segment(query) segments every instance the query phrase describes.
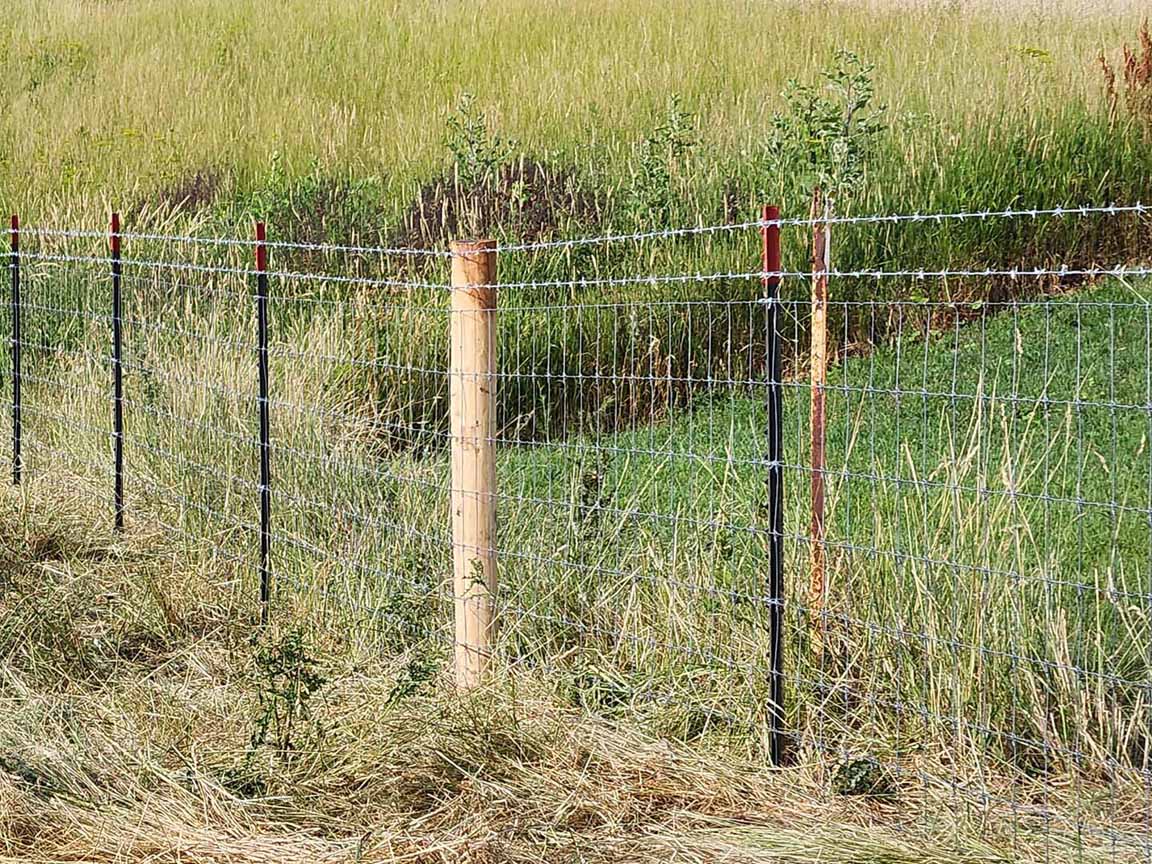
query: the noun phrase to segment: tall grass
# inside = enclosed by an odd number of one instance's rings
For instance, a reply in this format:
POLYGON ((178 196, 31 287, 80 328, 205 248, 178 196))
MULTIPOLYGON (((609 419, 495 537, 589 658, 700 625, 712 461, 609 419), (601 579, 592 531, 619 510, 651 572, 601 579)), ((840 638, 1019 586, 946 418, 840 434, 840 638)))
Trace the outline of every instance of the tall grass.
MULTIPOLYGON (((869 753, 892 767, 905 791, 946 784, 967 801, 1009 802, 1064 783, 1108 797, 1062 802, 1061 820, 1105 822, 1138 810, 1148 764, 1146 658, 1149 641, 1147 489, 1152 481, 1147 413, 1148 289, 1115 283, 1078 298, 947 306, 919 302, 865 304, 885 340, 854 349, 830 377, 828 545, 831 589, 823 614, 823 651, 811 644, 806 579, 807 391, 794 368, 786 388, 789 727, 796 756, 817 764, 869 753)), ((500 418, 501 656, 515 673, 546 682, 556 697, 593 712, 641 721, 663 734, 760 756, 767 722, 763 401, 760 347, 744 335, 763 331, 763 306, 754 302, 616 301, 573 310, 524 299, 505 305, 500 388, 520 388, 532 397, 504 403, 500 418), (566 399, 564 434, 533 434, 534 413, 566 399), (619 366, 603 367, 602 339, 611 340, 619 366), (551 375, 577 378, 572 389, 552 388, 551 375)), ((426 417, 404 403, 364 402, 362 365, 388 369, 381 395, 403 400, 444 379, 442 371, 413 368, 403 346, 428 344, 448 329, 444 309, 308 294, 273 298, 274 542, 278 616, 294 610, 349 645, 370 646, 402 662, 446 662, 449 614, 448 466, 441 427, 403 428, 426 417), (368 321, 395 315, 387 355, 350 357, 368 321)), ((184 284, 150 274, 129 292, 127 368, 130 509, 138 526, 161 523, 251 610, 257 518, 253 312, 244 284, 228 277, 184 284)), ((93 520, 110 521, 102 277, 73 271, 29 273, 27 431, 28 475, 78 477, 93 520), (88 286, 78 314, 60 314, 88 286)), ((791 344, 802 344, 803 304, 787 304, 791 344)))
POLYGON ((1129 160, 1130 137, 1108 134, 1097 54, 1114 55, 1139 24, 1140 4, 1120 2, 1090 10, 1065 3, 989 9, 962 4, 746 3, 532 3, 525 0, 317 5, 303 2, 52 2, 18 5, 0 26, 0 72, 7 83, 0 122, 0 198, 32 222, 99 221, 113 202, 141 223, 184 201, 245 215, 278 207, 291 224, 279 226, 285 234, 315 230, 345 242, 394 228, 422 184, 446 170, 445 124, 465 92, 474 93, 495 129, 536 160, 574 170, 602 195, 608 221, 637 178, 636 152, 675 94, 696 117, 700 145, 678 179, 673 212, 655 215, 688 222, 726 208, 745 214, 768 194, 795 211, 804 206, 784 178, 767 175, 760 151, 786 79, 811 79, 838 47, 850 47, 875 64, 879 99, 888 105, 894 127, 860 208, 945 210, 954 205, 997 206, 1028 200, 1060 201, 1134 196, 1142 180, 1129 160), (291 196, 312 176, 336 185, 341 194, 328 203, 291 196))
MULTIPOLYGON (((30 224, 102 227, 107 209, 118 206, 128 229, 248 236, 251 218, 266 218, 276 239, 441 247, 452 236, 479 230, 515 241, 748 219, 767 201, 781 203, 786 217, 807 214, 805 179, 768 159, 772 117, 787 79, 812 80, 838 47, 852 48, 870 62, 889 128, 870 157, 863 189, 841 207, 858 212, 927 212, 1145 199, 1150 150, 1137 118, 1111 112, 1098 55, 1114 57, 1137 30, 1140 9, 1122 2, 1090 10, 1072 3, 996 9, 958 4, 722 3, 706 10, 693 3, 385 3, 331 6, 199 3, 53 3, 22 7, 2 23, 0 71, 10 83, 0 115, 0 196, 30 224), (471 143, 450 129, 464 93, 475 94, 471 143), (478 180, 451 151, 473 143, 487 169, 478 180), (674 113, 684 147, 670 148, 659 131, 674 113)), ((1147 220, 1104 219, 861 226, 833 231, 834 263, 838 269, 1110 265, 1142 256, 1148 239, 1147 220)), ((760 263, 754 230, 658 244, 629 244, 502 256, 503 283, 756 270, 760 263)), ((503 320, 517 368, 563 364, 575 332, 590 333, 595 318, 552 326, 531 307, 542 300, 580 305, 645 299, 748 300, 759 294, 757 279, 676 286, 638 283, 609 287, 532 287, 502 295, 523 310, 503 320)), ((434 373, 424 376, 353 362, 331 370, 346 386, 349 412, 379 419, 401 414, 411 430, 442 426, 446 393, 434 373)), ((445 343, 433 327, 422 342, 406 338, 416 312, 378 301, 379 291, 347 292, 364 303, 352 345, 360 361, 387 355, 429 371, 442 368, 445 343)), ((282 250, 275 266, 444 283, 444 267, 408 257, 340 256, 282 250)), ((507 413, 528 418, 525 434, 540 438, 563 428, 574 400, 512 387, 502 394, 507 413)), ((591 347, 604 370, 619 367, 618 345, 644 337, 645 322, 604 321, 591 347)), ((839 281, 835 298, 917 297, 924 287, 893 281, 839 281)), ((1000 299, 1026 286, 959 280, 932 289, 937 299, 1000 299)), ((707 325, 680 319, 662 338, 667 354, 701 354, 707 325)), ((804 232, 785 235, 785 268, 808 267, 804 232)), ((846 343, 877 337, 859 317, 832 331, 846 343)), ((402 305, 438 308, 439 296, 410 292, 402 305)), ((129 242, 129 258, 165 251, 129 242)), ((284 283, 276 291, 309 293, 315 286, 284 283)), ((741 344, 757 340, 750 330, 732 335, 741 344)))
MULTIPOLYGON (((463 228, 456 197, 481 206, 482 227, 510 239, 744 219, 768 198, 804 213, 801 183, 768 170, 763 137, 786 77, 810 77, 836 46, 849 46, 871 60, 894 126, 873 157, 855 211, 943 210, 1145 199, 1149 146, 1135 124, 1109 116, 1093 60, 1135 31, 1137 9, 906 7, 902 5, 481 2, 377 5, 51 2, 4 17, 0 69, 13 82, 0 115, 0 195, 32 223, 99 226, 109 204, 128 210, 130 227, 242 235, 251 216, 268 217, 280 239, 437 244, 463 228), (488 118, 484 134, 516 137, 490 188, 457 188, 443 132, 462 91, 475 92, 488 118), (696 146, 670 166, 666 188, 648 189, 639 159, 675 94, 695 116, 696 146)), ((1074 836, 1082 825, 1137 824, 1148 766, 1148 488, 1148 290, 1113 283, 1078 301, 1039 301, 1016 283, 836 282, 830 409, 829 584, 821 652, 811 642, 804 590, 806 415, 798 362, 806 341, 806 305, 788 300, 789 711, 794 753, 815 766, 867 752, 893 769, 905 793, 965 795, 992 807, 1044 796, 1032 828, 1074 836)), ((766 725, 762 370, 764 321, 757 278, 580 287, 594 277, 754 271, 760 265, 755 231, 706 238, 501 257, 502 282, 572 280, 572 285, 530 285, 501 292, 502 659, 513 674, 590 713, 641 720, 662 734, 761 757, 766 725)), ((340 643, 384 653, 410 674, 446 656, 450 551, 445 434, 447 324, 442 291, 357 288, 283 278, 273 280, 274 543, 279 615, 295 611, 340 643)), ((126 265, 130 531, 161 529, 242 612, 251 612, 257 488, 251 286, 231 275, 126 265)), ((65 479, 93 519, 108 517, 107 275, 101 266, 29 261, 25 261, 27 475, 65 479)), ((835 229, 838 268, 1119 262, 1144 255, 1147 220, 1090 219, 835 229)), ((387 256, 278 251, 277 268, 444 282, 443 265, 387 256)), ((130 240, 127 257, 244 268, 247 251, 130 240)), ((100 243, 29 238, 28 250, 101 256, 100 243)), ((805 268, 804 235, 786 237, 785 268, 805 268)))

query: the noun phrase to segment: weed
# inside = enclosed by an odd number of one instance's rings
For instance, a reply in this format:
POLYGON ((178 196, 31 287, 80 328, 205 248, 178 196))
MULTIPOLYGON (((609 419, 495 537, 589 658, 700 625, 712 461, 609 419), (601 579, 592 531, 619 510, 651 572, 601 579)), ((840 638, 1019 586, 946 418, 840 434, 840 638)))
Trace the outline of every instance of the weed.
POLYGON ((837 769, 832 781, 832 788, 837 795, 848 796, 889 797, 896 794, 897 786, 889 771, 874 757, 865 757, 845 761, 837 769))
POLYGON ((1110 123, 1115 124, 1118 118, 1119 104, 1123 103, 1132 121, 1142 128, 1145 139, 1152 139, 1152 34, 1147 18, 1143 23, 1137 37, 1138 44, 1135 48, 1125 44, 1123 50, 1122 74, 1123 78, 1122 93, 1116 70, 1103 53, 1097 58, 1104 78, 1110 123))
POLYGON ((386 705, 392 707, 417 694, 433 680, 439 668, 438 664, 426 657, 418 655, 409 660, 405 665, 390 691, 386 700, 386 705))
POLYGON ((794 176, 806 194, 819 185, 835 200, 847 199, 863 187, 868 159, 874 150, 876 140, 886 129, 886 107, 874 104, 875 88, 871 78, 876 66, 864 62, 852 51, 838 50, 832 65, 820 73, 821 84, 802 84, 797 79, 790 80, 783 95, 787 108, 772 117, 772 134, 766 146, 769 172, 779 177, 794 176))
POLYGON ((674 95, 669 98, 665 111, 658 121, 652 133, 641 142, 637 150, 636 163, 632 171, 632 184, 625 201, 625 207, 630 219, 637 225, 666 223, 673 215, 678 185, 683 176, 684 164, 698 145, 698 137, 693 114, 684 109, 679 96, 674 95))
POLYGON ((272 644, 258 647, 255 660, 258 676, 258 708, 250 741, 250 752, 269 744, 282 755, 287 755, 303 743, 315 743, 321 734, 311 710, 311 702, 328 680, 319 671, 320 663, 310 654, 301 630, 295 628, 272 644))
POLYGON ((477 107, 475 95, 464 92, 454 113, 447 121, 445 143, 453 158, 453 171, 457 186, 467 189, 479 185, 493 182, 499 170, 511 157, 517 144, 490 131, 485 113, 477 107))

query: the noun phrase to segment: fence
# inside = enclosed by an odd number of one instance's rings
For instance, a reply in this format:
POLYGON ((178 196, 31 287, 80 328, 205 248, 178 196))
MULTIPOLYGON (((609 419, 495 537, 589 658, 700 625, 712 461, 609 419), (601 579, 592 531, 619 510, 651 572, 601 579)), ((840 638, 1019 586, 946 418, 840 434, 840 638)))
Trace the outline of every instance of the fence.
POLYGON ((493 659, 511 674, 542 674, 585 710, 637 716, 682 739, 725 739, 779 765, 817 767, 838 793, 898 797, 908 816, 946 832, 950 819, 979 818, 993 844, 1152 859, 1152 298, 1151 268, 1080 260, 1000 267, 898 266, 836 270, 830 250, 846 232, 1011 221, 1026 231, 1051 219, 1146 235, 1149 207, 1139 206, 784 220, 773 209, 749 223, 564 241, 454 247, 452 251, 323 246, 248 240, 79 231, 10 229, 13 482, 57 481, 118 530, 157 525, 213 566, 222 592, 245 599, 253 615, 306 614, 406 658, 455 649, 458 681, 470 687, 493 659))

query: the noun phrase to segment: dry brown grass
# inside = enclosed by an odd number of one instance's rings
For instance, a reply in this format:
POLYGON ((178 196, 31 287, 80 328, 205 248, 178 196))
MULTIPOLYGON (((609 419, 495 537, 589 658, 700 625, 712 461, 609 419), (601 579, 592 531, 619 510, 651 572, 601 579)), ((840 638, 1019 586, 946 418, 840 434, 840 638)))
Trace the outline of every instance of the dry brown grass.
MULTIPOLYGON (((309 643, 328 680, 309 725, 308 743, 288 753, 249 749, 258 677, 249 622, 226 602, 231 574, 213 564, 191 564, 185 553, 144 529, 114 543, 79 516, 92 506, 79 487, 44 481, 4 496, 0 517, 5 552, 0 569, 0 862, 179 862, 183 864, 256 864, 260 862, 561 862, 704 861, 979 862, 1015 860, 1134 860, 1143 818, 1138 801, 1126 812, 1114 801, 1101 804, 1095 816, 1079 801, 1079 819, 1106 818, 1119 839, 1075 842, 1076 826, 1061 817, 1061 797, 1077 794, 1053 785, 1035 815, 964 803, 948 788, 906 788, 890 800, 831 795, 822 765, 776 772, 708 742, 686 745, 567 706, 546 683, 529 675, 507 676, 494 688, 465 699, 454 694, 445 680, 432 680, 412 696, 396 699, 396 678, 409 659, 359 650, 323 628, 309 631, 309 643)), ((924 754, 922 769, 946 774, 945 754, 924 754)))

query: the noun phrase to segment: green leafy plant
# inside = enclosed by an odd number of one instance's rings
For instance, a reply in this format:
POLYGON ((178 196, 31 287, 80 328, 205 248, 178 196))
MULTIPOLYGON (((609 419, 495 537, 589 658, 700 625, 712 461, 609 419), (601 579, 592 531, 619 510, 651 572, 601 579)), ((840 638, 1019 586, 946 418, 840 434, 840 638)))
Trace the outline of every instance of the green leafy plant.
POLYGON ((388 695, 386 702, 387 706, 395 706, 406 699, 415 695, 430 681, 434 678, 438 670, 438 664, 428 657, 417 655, 410 660, 401 671, 388 695))
POLYGON ((685 160, 698 146, 695 116, 682 107, 679 97, 673 94, 653 132, 642 141, 638 148, 636 163, 626 201, 626 209, 637 223, 666 220, 671 217, 676 194, 677 179, 682 175, 685 160))
POLYGON ((255 659, 259 677, 258 710, 250 742, 250 752, 270 744, 283 755, 296 749, 304 736, 319 737, 318 727, 311 712, 312 700, 328 680, 319 672, 319 662, 310 654, 302 633, 294 629, 275 643, 258 648, 255 659))
POLYGON ((843 200, 858 192, 864 183, 867 163, 877 137, 887 129, 886 107, 874 104, 873 65, 867 64, 851 51, 838 50, 831 66, 821 72, 818 84, 802 84, 794 79, 789 81, 783 95, 787 108, 773 117, 767 152, 770 173, 778 177, 795 177, 806 195, 819 185, 833 200, 843 200))
POLYGON ((445 144, 452 154, 454 178, 458 188, 467 189, 495 182, 501 167, 510 160, 517 147, 516 142, 493 133, 489 128, 486 114, 477 107, 475 95, 464 92, 454 113, 447 121, 445 144))
POLYGON ((838 768, 832 780, 834 794, 844 796, 889 797, 896 794, 897 788, 895 781, 888 769, 872 756, 844 761, 838 768))

